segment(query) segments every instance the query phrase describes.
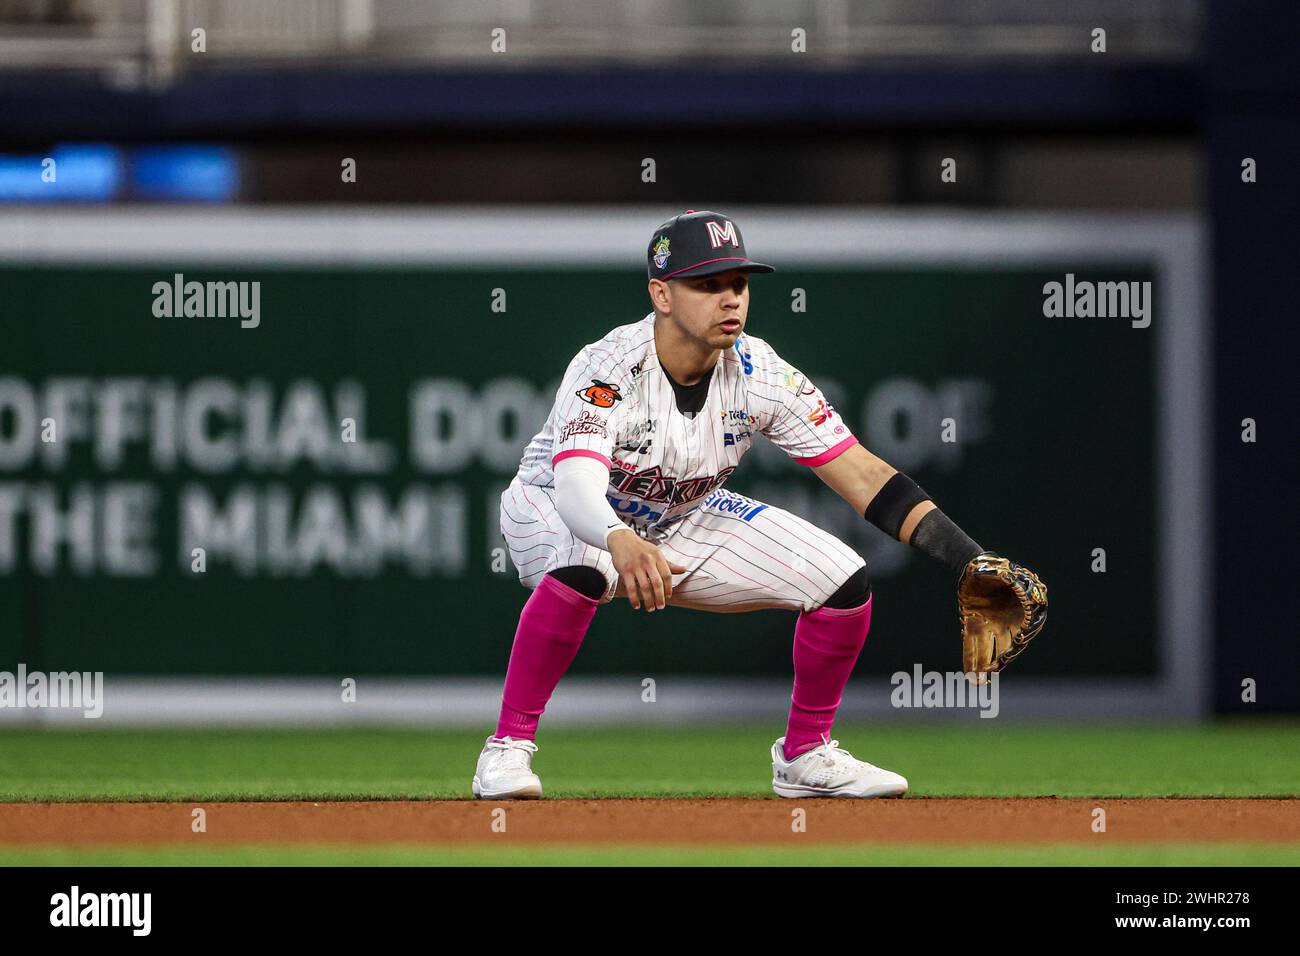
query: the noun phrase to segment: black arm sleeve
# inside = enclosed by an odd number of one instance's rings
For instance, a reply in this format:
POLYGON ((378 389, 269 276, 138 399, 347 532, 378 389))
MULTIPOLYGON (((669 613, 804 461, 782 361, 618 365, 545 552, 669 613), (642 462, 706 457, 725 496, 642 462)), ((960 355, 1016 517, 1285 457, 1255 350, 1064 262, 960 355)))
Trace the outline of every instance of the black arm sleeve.
MULTIPOLYGON (((910 542, 912 546, 959 573, 963 570, 970 559, 984 550, 951 521, 940 509, 936 508, 923 516, 913 531, 910 542)), ((901 472, 896 472, 880 489, 864 511, 864 518, 897 540, 903 523, 917 504, 933 499, 909 477, 901 472)))
POLYGON ((969 561, 985 549, 972 540, 939 509, 935 508, 923 516, 913 531, 910 542, 912 546, 949 567, 957 574, 961 573, 969 561))

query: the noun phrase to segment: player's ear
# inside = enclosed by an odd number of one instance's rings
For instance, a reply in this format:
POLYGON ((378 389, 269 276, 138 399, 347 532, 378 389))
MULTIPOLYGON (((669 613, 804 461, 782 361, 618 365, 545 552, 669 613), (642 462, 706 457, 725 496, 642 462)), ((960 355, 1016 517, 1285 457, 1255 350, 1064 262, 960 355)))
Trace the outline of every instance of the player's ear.
POLYGON ((671 297, 668 283, 661 280, 652 278, 648 282, 648 293, 655 311, 667 314, 671 312, 671 297))

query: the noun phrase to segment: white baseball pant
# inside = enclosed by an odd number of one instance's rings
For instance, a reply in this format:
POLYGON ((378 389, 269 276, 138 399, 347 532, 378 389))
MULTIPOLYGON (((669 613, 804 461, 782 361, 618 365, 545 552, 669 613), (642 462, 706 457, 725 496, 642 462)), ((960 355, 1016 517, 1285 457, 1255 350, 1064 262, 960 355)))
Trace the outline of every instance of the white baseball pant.
MULTIPOLYGON (((837 538, 788 511, 721 488, 709 494, 698 508, 668 526, 653 531, 647 539, 659 547, 667 559, 689 570, 672 575, 673 592, 668 605, 718 612, 741 612, 767 608, 812 611, 822 606, 854 572, 865 565, 864 559, 837 538)), ((500 529, 522 584, 533 590, 547 573, 563 566, 584 565, 598 569, 608 583, 600 604, 614 600, 620 584, 609 553, 573 537, 554 507, 554 489, 520 483, 516 478, 501 496, 500 529)))

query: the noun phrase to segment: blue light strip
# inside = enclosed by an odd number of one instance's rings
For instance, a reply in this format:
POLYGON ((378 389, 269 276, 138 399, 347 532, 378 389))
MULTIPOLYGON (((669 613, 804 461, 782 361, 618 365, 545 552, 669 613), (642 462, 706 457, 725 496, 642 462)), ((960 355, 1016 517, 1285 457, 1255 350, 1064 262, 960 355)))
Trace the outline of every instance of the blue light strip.
POLYGON ((0 202, 33 203, 58 202, 103 203, 121 200, 196 202, 229 202, 238 198, 241 179, 238 154, 234 148, 217 146, 154 146, 125 149, 107 144, 78 144, 57 146, 47 155, 0 155, 0 202))

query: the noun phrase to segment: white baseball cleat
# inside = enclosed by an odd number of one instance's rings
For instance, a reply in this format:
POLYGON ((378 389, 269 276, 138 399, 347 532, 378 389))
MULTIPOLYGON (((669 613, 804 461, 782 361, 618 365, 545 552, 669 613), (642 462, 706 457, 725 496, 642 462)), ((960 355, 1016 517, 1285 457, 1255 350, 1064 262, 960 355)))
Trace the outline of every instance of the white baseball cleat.
POLYGON ((531 769, 531 757, 539 749, 532 740, 489 736, 480 755, 472 782, 472 793, 478 799, 536 799, 542 796, 541 780, 531 769))
POLYGON ((784 736, 773 744, 771 751, 773 766, 773 791, 784 798, 819 797, 867 798, 902 797, 908 790, 908 781, 899 774, 856 759, 845 750, 839 748, 837 740, 823 738, 823 743, 789 761, 784 758, 784 736))

